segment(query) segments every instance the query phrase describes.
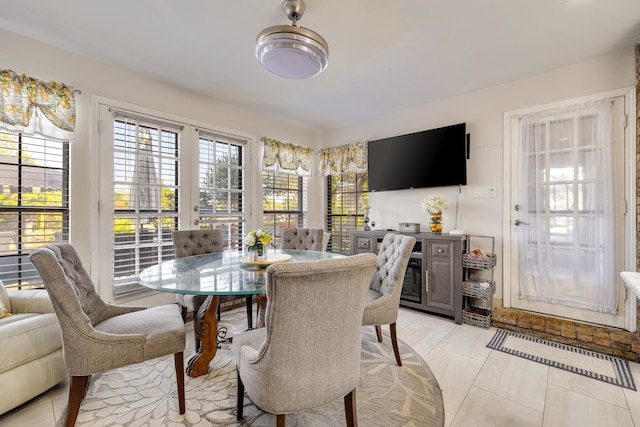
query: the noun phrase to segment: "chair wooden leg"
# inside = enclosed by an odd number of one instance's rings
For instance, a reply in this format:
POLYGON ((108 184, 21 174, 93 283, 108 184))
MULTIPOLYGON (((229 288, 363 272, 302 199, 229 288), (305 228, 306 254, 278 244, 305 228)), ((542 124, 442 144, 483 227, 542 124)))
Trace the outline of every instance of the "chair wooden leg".
POLYGON ((236 370, 237 374, 237 415, 236 417, 238 421, 242 420, 243 418, 244 393, 244 387, 238 370, 236 370))
POLYGON ((357 427, 356 397, 356 390, 355 388, 344 397, 344 401, 346 421, 347 427, 357 427))
POLYGON ((91 376, 70 376, 70 387, 68 401, 67 413, 65 423, 65 427, 73 427, 76 421, 80 406, 82 400, 86 394, 91 376))
POLYGON ((247 321, 247 325, 248 329, 253 329, 253 320, 252 315, 253 311, 252 309, 253 299, 251 295, 247 295, 249 296, 246 296, 246 305, 247 321))
POLYGON ((286 415, 284 414, 278 414, 276 415, 277 419, 277 422, 276 426, 279 427, 285 427, 286 423, 286 415))
POLYGON ((390 333, 392 345, 394 352, 395 358, 398 366, 402 366, 402 364, 397 341, 396 323, 395 322, 390 324, 390 333))
POLYGON ((183 352, 179 352, 174 354, 174 362, 176 374, 177 387, 179 404, 179 413, 184 414, 186 410, 185 405, 185 393, 184 374, 185 372, 184 367, 184 363, 183 352))
POLYGON ((378 341, 381 342, 383 341, 383 337, 382 332, 381 325, 375 325, 376 333, 378 341))

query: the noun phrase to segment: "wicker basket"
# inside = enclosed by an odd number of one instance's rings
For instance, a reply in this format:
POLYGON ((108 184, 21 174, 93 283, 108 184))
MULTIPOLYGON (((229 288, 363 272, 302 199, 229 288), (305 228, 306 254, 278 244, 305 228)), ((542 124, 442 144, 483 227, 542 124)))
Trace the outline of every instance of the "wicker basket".
POLYGON ((496 264, 497 258, 496 254, 487 254, 483 257, 479 257, 468 254, 464 254, 463 257, 463 267, 470 268, 487 270, 493 268, 496 264))
POLYGON ((490 310, 474 307, 469 307, 462 310, 462 319, 463 323, 465 323, 485 328, 489 328, 491 325, 491 312, 490 310))
POLYGON ((475 298, 483 298, 487 299, 491 298, 495 292, 496 286, 494 281, 464 281, 462 285, 462 295, 475 298), (483 286, 482 283, 489 283, 489 286, 483 286))

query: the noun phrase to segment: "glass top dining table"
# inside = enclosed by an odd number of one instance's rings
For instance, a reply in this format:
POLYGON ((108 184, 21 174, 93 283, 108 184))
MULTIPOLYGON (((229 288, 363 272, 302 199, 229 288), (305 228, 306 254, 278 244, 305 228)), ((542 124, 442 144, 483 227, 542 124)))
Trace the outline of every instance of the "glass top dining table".
MULTIPOLYGON (((207 297, 194 313, 194 330, 196 337, 196 353, 188 362, 186 371, 187 375, 194 377, 207 374, 210 361, 215 357, 218 346, 218 328, 217 311, 220 296, 230 295, 247 296, 256 295, 258 325, 262 326, 260 320, 266 306, 266 268, 273 263, 282 262, 299 262, 344 257, 342 254, 316 251, 275 249, 268 252, 265 259, 251 260, 240 252, 232 252, 212 253, 168 260, 144 269, 138 276, 138 281, 141 285, 157 291, 188 295, 202 295, 207 297)), ((249 308, 252 300, 248 300, 249 308)))
POLYGON ((138 282, 148 288, 160 291, 180 294, 201 295, 242 295, 261 294, 265 292, 266 268, 270 264, 278 262, 293 262, 312 261, 345 256, 336 253, 313 251, 276 249, 268 252, 265 260, 250 261, 241 252, 232 252, 212 253, 168 260, 144 269, 138 276, 138 282))

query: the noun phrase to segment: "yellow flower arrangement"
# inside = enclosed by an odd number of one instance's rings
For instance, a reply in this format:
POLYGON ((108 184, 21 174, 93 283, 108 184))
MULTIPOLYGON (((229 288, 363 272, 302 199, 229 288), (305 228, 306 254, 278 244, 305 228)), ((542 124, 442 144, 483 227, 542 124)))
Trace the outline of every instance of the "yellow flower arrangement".
POLYGON ((245 246, 249 249, 257 249, 258 246, 265 246, 269 244, 273 240, 273 236, 267 231, 261 228, 259 229, 250 231, 245 237, 244 240, 245 246))

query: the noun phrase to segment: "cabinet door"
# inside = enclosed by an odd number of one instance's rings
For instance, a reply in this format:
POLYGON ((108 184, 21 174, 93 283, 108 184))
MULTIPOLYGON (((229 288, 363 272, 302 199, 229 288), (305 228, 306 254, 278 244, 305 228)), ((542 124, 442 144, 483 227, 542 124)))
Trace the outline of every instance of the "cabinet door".
POLYGON ((455 266, 452 261, 453 249, 453 242, 437 241, 428 241, 428 259, 426 272, 427 278, 427 297, 426 304, 429 310, 442 314, 449 315, 454 315, 455 292, 454 281, 455 272, 454 271, 455 266))
POLYGON ((366 235, 353 234, 351 244, 351 254, 370 253, 375 253, 376 246, 374 245, 375 237, 366 235))

